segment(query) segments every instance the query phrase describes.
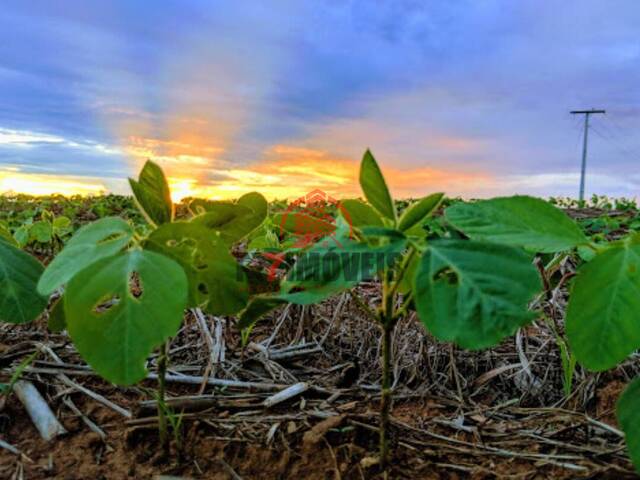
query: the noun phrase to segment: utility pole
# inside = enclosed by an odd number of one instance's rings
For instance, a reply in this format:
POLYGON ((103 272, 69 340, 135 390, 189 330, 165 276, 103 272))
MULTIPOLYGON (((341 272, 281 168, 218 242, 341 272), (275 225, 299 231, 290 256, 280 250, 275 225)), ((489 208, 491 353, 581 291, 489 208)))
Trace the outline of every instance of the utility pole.
POLYGON ((582 153, 581 174, 580 180, 579 201, 584 202, 585 177, 586 171, 587 145, 588 137, 589 119, 590 115, 595 114, 604 114, 607 112, 604 110, 593 109, 589 110, 576 110, 569 112, 572 114, 580 114, 584 115, 584 124, 583 147, 582 153))

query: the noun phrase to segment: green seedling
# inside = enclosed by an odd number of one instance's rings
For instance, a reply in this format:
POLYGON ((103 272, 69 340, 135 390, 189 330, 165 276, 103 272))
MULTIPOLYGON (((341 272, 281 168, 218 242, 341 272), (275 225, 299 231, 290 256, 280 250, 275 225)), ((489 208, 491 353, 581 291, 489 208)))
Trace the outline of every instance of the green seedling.
MULTIPOLYGON (((548 253, 552 253, 576 249, 585 261, 580 267, 571 288, 566 316, 566 331, 568 345, 561 343, 565 388, 566 393, 570 387, 576 361, 589 370, 601 371, 613 368, 640 347, 640 329, 638 319, 640 308, 640 234, 633 232, 618 241, 596 244, 591 243, 570 219, 560 211, 551 212, 537 200, 515 197, 509 200, 497 199, 455 206, 445 213, 453 223, 471 237, 489 239, 548 253), (501 215, 498 206, 505 207, 501 215)), ((619 423, 624 431, 630 457, 640 473, 640 379, 636 379, 627 388, 618 401, 616 410, 619 423)), ((604 202, 601 198, 595 197, 592 202, 604 202)))
MULTIPOLYGON (((577 359, 582 365, 591 370, 601 371, 613 368, 640 347, 640 327, 638 321, 638 312, 640 308, 640 234, 634 233, 621 240, 610 243, 588 262, 581 266, 572 287, 567 311, 566 326, 568 340, 577 359)), ((619 423, 625 433, 628 450, 636 469, 640 472, 640 399, 638 392, 640 379, 636 379, 627 388, 620 398, 617 405, 617 415, 619 423)))
POLYGON ((577 225, 548 203, 529 197, 510 197, 472 205, 456 203, 446 210, 445 219, 472 239, 456 235, 431 241, 424 227, 442 202, 443 193, 432 194, 410 204, 399 215, 382 173, 372 154, 367 150, 361 163, 360 182, 366 201, 352 200, 342 201, 341 217, 333 228, 309 221, 305 225, 327 235, 300 255, 282 283, 279 293, 254 298, 240 316, 239 328, 249 330, 261 316, 283 303, 313 304, 368 279, 377 278, 381 285, 382 297, 379 305, 371 306, 352 292, 352 296, 371 321, 377 323, 381 330, 381 367, 382 371, 379 440, 380 465, 385 470, 389 463, 388 425, 392 399, 391 346, 392 333, 399 319, 414 307, 426 328, 438 339, 454 342, 464 348, 477 349, 493 346, 533 319, 534 315, 526 306, 541 289, 541 281, 532 262, 534 253, 524 250, 553 251, 588 242, 577 225), (499 228, 495 227, 496 219, 507 223, 499 228), (326 241, 332 235, 336 242, 326 241))
MULTIPOLYGON (((33 270, 31 276, 11 292, 31 290, 37 280, 38 298, 43 299, 64 287, 64 293, 52 311, 52 325, 58 330, 66 328, 81 356, 105 379, 119 385, 131 385, 147 377, 146 362, 150 354, 158 347, 158 410, 160 443, 163 449, 168 450, 168 422, 165 404, 165 380, 168 361, 167 342, 180 328, 185 308, 200 308, 211 314, 233 314, 244 308, 248 300, 248 286, 246 277, 230 252, 231 246, 260 226, 267 213, 267 201, 255 192, 244 196, 234 203, 210 202, 188 219, 176 220, 167 182, 161 167, 150 161, 145 164, 137 180, 130 180, 136 203, 148 225, 138 229, 120 217, 107 217, 81 227, 40 276, 41 268, 25 254, 19 257, 20 265, 7 265, 26 271, 33 270)), ((0 259, 6 259, 2 252, 14 248, 0 241, 0 259)), ((25 321, 33 318, 36 308, 27 312, 23 316, 25 321)))

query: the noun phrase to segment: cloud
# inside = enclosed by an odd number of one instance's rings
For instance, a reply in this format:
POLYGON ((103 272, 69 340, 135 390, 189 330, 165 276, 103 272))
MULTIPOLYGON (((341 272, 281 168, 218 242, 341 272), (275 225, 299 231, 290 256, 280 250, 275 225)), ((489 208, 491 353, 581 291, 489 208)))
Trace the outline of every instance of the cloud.
POLYGON ((0 128, 0 146, 18 146, 25 147, 34 145, 64 143, 64 139, 58 136, 27 131, 13 130, 0 128))
POLYGON ((640 6, 636 1, 622 0, 614 7, 594 0, 579 3, 525 0, 515 3, 491 0, 485 2, 347 1, 335 2, 211 3, 191 1, 154 6, 125 0, 99 4, 72 0, 64 4, 11 2, 0 13, 0 169, 19 167, 20 173, 106 180, 109 187, 126 191, 125 177, 135 174, 147 157, 160 161, 181 194, 195 191, 212 196, 230 196, 249 189, 264 189, 273 196, 289 196, 315 185, 345 195, 357 195, 357 163, 366 147, 372 148, 397 195, 417 195, 433 189, 479 197, 511 191, 574 195, 579 162, 580 123, 567 113, 572 108, 603 107, 610 113, 593 121, 587 182, 589 191, 632 196, 638 189, 633 179, 640 156, 640 145, 636 133, 640 127, 640 48, 637 41, 640 6))

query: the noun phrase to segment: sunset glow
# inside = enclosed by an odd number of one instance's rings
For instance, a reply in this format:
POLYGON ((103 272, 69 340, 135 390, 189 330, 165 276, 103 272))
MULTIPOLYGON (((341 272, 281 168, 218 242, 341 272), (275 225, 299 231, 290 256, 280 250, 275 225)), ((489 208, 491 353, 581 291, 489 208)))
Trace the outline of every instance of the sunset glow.
POLYGON ((360 196, 357 164, 369 147, 387 174, 391 189, 398 197, 417 197, 436 190, 469 198, 524 193, 544 196, 577 194, 582 130, 569 111, 576 108, 606 107, 607 114, 593 120, 587 192, 632 197, 640 191, 637 156, 640 118, 636 95, 640 55, 636 41, 640 7, 629 1, 616 10, 594 3, 578 8, 570 2, 552 2, 543 9, 527 5, 505 9, 493 3, 419 2, 287 2, 281 5, 226 3, 224 8, 189 1, 157 6, 115 1, 100 9, 92 2, 76 2, 69 9, 50 2, 36 10, 18 1, 0 11, 1 33, 7 47, 0 66, 0 192, 131 193, 126 178, 135 176, 148 158, 158 162, 168 175, 175 200, 190 196, 227 200, 257 189, 270 198, 294 198, 318 188, 337 198, 360 196), (127 23, 127 10, 135 10, 135 18, 153 17, 152 23, 127 23))
POLYGON ((107 188, 103 185, 99 183, 92 183, 86 179, 68 178, 52 175, 24 174, 10 172, 4 173, 0 172, 0 193, 17 193, 33 195, 39 195, 62 194, 67 196, 76 195, 95 195, 107 193, 107 188))

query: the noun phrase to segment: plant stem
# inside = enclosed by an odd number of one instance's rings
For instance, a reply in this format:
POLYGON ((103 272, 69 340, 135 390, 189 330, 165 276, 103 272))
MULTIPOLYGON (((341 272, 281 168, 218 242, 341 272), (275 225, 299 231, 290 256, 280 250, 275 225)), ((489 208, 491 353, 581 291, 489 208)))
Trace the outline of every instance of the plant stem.
POLYGON ((382 304, 379 313, 379 320, 381 324, 383 332, 382 345, 382 374, 381 397, 379 439, 380 466, 384 473, 386 479, 389 460, 389 452, 388 429, 392 397, 391 384, 391 358, 392 354, 391 343, 391 336, 396 322, 393 318, 393 308, 394 294, 390 292, 391 270, 384 271, 383 281, 382 304))
POLYGON ((404 257, 400 266, 396 274, 396 277, 389 293, 389 295, 392 299, 397 291, 404 276, 411 262, 417 251, 414 245, 410 243, 408 253, 404 257))
POLYGON ((166 341, 161 346, 157 365, 158 371, 158 399, 157 403, 158 417, 159 440, 161 448, 164 452, 168 454, 169 446, 169 440, 166 413, 166 403, 165 399, 166 391, 166 376, 168 356, 166 341))
POLYGON ((389 447, 387 435, 392 396, 391 387, 391 336, 393 329, 393 324, 390 322, 383 323, 382 356, 382 379, 381 402, 379 437, 380 463, 382 470, 386 472, 389 461, 389 447))

